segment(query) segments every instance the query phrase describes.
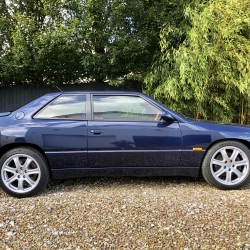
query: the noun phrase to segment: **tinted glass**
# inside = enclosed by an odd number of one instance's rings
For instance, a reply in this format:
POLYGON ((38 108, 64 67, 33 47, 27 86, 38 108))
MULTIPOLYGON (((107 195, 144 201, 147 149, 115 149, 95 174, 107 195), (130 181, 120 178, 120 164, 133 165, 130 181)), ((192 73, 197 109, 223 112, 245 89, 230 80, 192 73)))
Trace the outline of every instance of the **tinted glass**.
POLYGON ((160 119, 160 111, 155 107, 140 97, 134 96, 116 96, 111 95, 111 96, 93 96, 94 106, 94 119, 97 120, 107 119, 118 120, 135 120, 152 121, 160 119))
POLYGON ((86 118, 86 96, 84 95, 64 95, 66 96, 61 96, 51 103, 35 116, 35 118, 42 118, 46 119, 50 118, 55 119, 74 119, 81 120, 86 118))

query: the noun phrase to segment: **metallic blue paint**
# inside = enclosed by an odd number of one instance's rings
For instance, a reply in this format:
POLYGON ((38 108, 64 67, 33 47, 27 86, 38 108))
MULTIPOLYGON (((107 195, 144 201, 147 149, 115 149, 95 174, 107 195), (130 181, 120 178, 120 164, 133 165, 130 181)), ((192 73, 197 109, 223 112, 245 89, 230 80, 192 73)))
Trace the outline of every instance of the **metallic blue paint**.
MULTIPOLYGON (((138 153, 147 153, 145 152, 149 153, 153 152, 153 153, 157 152, 162 153, 176 152, 180 152, 184 151, 180 149, 178 150, 135 150, 131 149, 133 150, 106 150, 100 151, 102 150, 98 151, 100 150, 93 151, 95 150, 88 151, 88 153, 117 153, 115 152, 122 153, 129 153, 133 152, 138 153)), ((191 151, 189 150, 184 150, 187 151, 191 151)))
POLYGON ((11 114, 11 112, 2 112, 1 114, 0 112, 0 117, 2 117, 7 116, 11 114))
POLYGON ((89 121, 88 126, 88 149, 91 154, 88 155, 89 163, 91 167, 135 167, 133 166, 142 167, 154 167, 178 166, 181 158, 181 151, 177 150, 182 148, 181 133, 177 122, 171 123, 173 124, 158 122, 124 122, 102 121, 89 121), (97 135, 91 133, 91 130, 98 130, 102 129, 104 133, 97 135), (111 150, 116 153, 107 153, 111 150), (168 150, 175 150, 174 152, 168 150))
POLYGON ((239 140, 250 146, 250 127, 231 124, 222 124, 210 122, 201 122, 188 119, 167 108, 144 94, 131 92, 115 92, 111 91, 99 92, 90 92, 66 92, 52 93, 41 97, 13 112, 0 113, 0 157, 9 149, 22 145, 33 146, 40 149, 48 159, 53 178, 62 178, 86 176, 146 175, 180 175, 197 176, 204 156, 208 148, 216 142, 229 139, 239 140), (173 117, 164 121, 141 122, 135 121, 117 121, 93 120, 91 99, 93 94, 114 95, 128 95, 139 96, 155 106, 164 113, 164 117, 173 117), (86 94, 87 100, 86 120, 48 119, 35 119, 34 115, 54 99, 63 94, 86 94), (194 151, 193 148, 202 148, 202 151, 194 151))

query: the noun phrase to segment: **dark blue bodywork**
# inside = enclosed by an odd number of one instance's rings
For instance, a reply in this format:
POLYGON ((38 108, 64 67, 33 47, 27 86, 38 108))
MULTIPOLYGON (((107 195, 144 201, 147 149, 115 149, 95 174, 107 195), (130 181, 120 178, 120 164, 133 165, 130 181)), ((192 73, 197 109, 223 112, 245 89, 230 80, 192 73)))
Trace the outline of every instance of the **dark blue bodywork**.
POLYGON ((41 151, 48 161, 53 178, 67 178, 85 176, 122 176, 129 175, 133 176, 140 175, 146 176, 153 175, 175 175, 198 176, 203 158, 207 150, 215 143, 224 140, 239 140, 249 147, 250 143, 250 127, 237 125, 229 125, 195 121, 185 118, 162 105, 144 94, 131 92, 110 92, 74 92, 52 93, 41 97, 13 112, 0 113, 0 157, 9 150, 15 147, 28 145, 41 151), (92 108, 92 94, 112 94, 140 96, 173 118, 172 121, 146 122, 138 121, 109 121, 105 120, 99 121, 93 119, 92 108), (86 119, 82 120, 56 119, 40 119, 34 118, 35 114, 58 96, 68 94, 75 95, 86 94, 87 98, 86 119))

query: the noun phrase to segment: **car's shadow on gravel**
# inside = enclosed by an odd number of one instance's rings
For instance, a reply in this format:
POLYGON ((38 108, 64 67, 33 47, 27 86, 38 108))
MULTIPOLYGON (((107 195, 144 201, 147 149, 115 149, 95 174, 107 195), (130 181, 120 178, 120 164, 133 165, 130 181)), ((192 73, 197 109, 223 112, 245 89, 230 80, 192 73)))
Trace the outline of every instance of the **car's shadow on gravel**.
MULTIPOLYGON (((115 190, 120 189, 126 188, 130 191, 136 188, 149 189, 159 188, 161 189, 174 188, 178 189, 189 188, 197 190, 218 190, 217 188, 213 187, 207 183, 203 177, 201 176, 195 178, 191 177, 173 177, 166 176, 162 177, 86 177, 71 179, 55 180, 51 180, 45 189, 43 189, 41 193, 38 194, 38 196, 46 196, 51 194, 64 193, 72 192, 72 194, 77 191, 82 191, 100 193, 104 191, 107 192, 111 192, 115 190)), ((250 190, 250 182, 239 190, 245 191, 250 190)), ((0 198, 8 196, 0 189, 0 198)))
MULTIPOLYGON (((174 187, 178 189, 178 187, 183 188, 183 186, 191 188, 206 188, 217 189, 211 186, 205 181, 203 177, 191 178, 193 177, 85 177, 83 178, 70 179, 60 180, 52 180, 47 187, 40 195, 44 195, 51 194, 59 192, 70 192, 78 190, 83 190, 91 191, 99 189, 106 190, 114 188, 132 187, 141 187, 146 188, 163 187, 161 188, 174 187)), ((240 190, 250 190, 250 183, 249 183, 240 190)))

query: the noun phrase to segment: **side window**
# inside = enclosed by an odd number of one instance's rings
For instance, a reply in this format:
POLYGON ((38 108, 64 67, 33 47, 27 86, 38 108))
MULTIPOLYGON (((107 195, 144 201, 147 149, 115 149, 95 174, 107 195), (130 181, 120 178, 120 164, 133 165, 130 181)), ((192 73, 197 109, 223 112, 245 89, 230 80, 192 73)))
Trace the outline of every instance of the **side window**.
POLYGON ((58 98, 51 103, 42 110, 36 115, 35 114, 35 118, 52 119, 69 119, 84 120, 86 117, 86 96, 84 95, 63 95, 58 98))
POLYGON ((114 96, 116 95, 104 96, 97 95, 93 96, 94 120, 120 120, 124 121, 128 120, 149 121, 159 120, 161 111, 140 97, 136 96, 114 96))

